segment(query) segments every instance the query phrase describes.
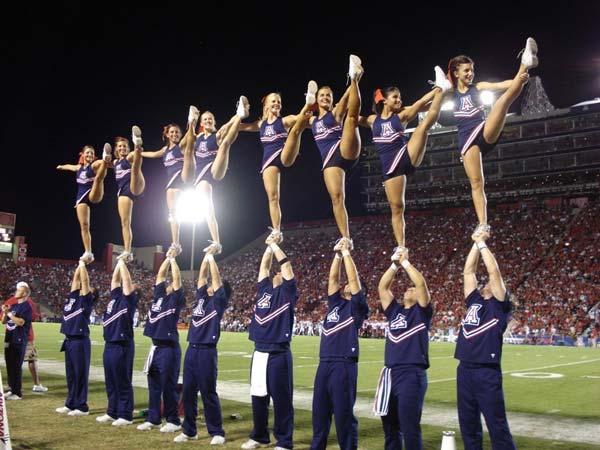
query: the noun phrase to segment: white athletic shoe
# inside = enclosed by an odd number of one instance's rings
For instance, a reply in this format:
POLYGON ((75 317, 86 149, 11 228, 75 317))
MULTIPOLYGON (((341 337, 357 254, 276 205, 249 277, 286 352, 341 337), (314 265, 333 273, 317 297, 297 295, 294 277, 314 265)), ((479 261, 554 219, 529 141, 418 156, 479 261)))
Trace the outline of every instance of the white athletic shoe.
POLYGON ((48 390, 49 389, 41 384, 38 385, 34 385, 32 389, 33 392, 47 392, 48 390))
POLYGON ((402 246, 398 246, 393 249, 393 253, 391 257, 391 260, 395 262, 399 260, 402 254, 408 252, 408 250, 406 247, 402 246))
POLYGON ((307 92, 305 95, 305 103, 308 105, 313 105, 316 101, 316 94, 318 90, 318 86, 316 82, 312 80, 311 79, 308 83, 307 88, 307 92))
POLYGON ((282 232, 278 229, 270 227, 268 227, 271 231, 272 232, 268 235, 267 240, 269 240, 269 238, 273 238, 277 244, 281 243, 283 240, 283 236, 282 232))
POLYGON ((110 163, 112 160, 112 148, 110 143, 105 143, 103 149, 103 159, 105 162, 110 163))
POLYGON ((89 415, 89 411, 83 411, 76 409, 73 410, 67 413, 70 416, 85 416, 89 415))
POLYGON ((156 425, 150 422, 147 422, 147 421, 137 426, 137 430, 144 431, 149 431, 156 427, 159 427, 159 425, 156 425))
POLYGON ((72 410, 69 408, 65 406, 57 408, 56 407, 55 412, 56 412, 60 414, 66 414, 71 412, 72 410))
POLYGON ((128 263, 132 262, 134 258, 133 254, 131 252, 123 251, 122 253, 117 256, 117 260, 123 260, 123 262, 128 263))
POLYGON ((96 421, 100 423, 106 423, 113 422, 115 419, 109 415, 108 414, 104 414, 104 415, 97 417, 96 416, 96 421))
POLYGON ((80 258, 80 261, 87 265, 88 264, 92 263, 94 260, 94 256, 92 252, 85 251, 80 258))
POLYGON ((342 243, 343 245, 343 241, 344 237, 337 239, 333 248, 334 251, 337 252, 341 251, 342 243))
POLYGON ((248 450, 256 449, 259 448, 266 447, 270 444, 263 444, 252 439, 248 439, 248 441, 247 441, 241 445, 241 449, 248 450))
POLYGON ((351 54, 349 58, 349 68, 348 75, 351 80, 359 80, 362 75, 364 71, 361 59, 357 56, 351 54))
POLYGON ((211 440, 210 445, 223 445, 225 444, 225 440, 224 436, 218 435, 214 435, 211 440))
POLYGON ((132 128, 132 142, 135 148, 136 147, 140 147, 143 145, 142 134, 141 129, 137 126, 134 125, 132 128))
POLYGON ((118 427, 132 425, 133 423, 134 422, 123 418, 118 418, 117 420, 113 421, 111 425, 114 426, 118 427))
POLYGON ((193 436, 188 436, 184 433, 181 433, 174 438, 173 441, 177 443, 181 443, 186 442, 190 440, 198 440, 198 436, 197 435, 193 436))
POLYGON ((442 94, 452 89, 453 88, 452 83, 448 80, 446 75, 443 71, 439 66, 434 66, 435 78, 435 82, 433 86, 438 87, 442 90, 442 94))
POLYGON ((209 240, 210 244, 210 245, 204 248, 203 251, 206 252, 212 251, 214 255, 215 254, 220 254, 222 251, 222 246, 221 244, 211 240, 209 240))
POLYGON ((196 123, 199 117, 200 113, 197 107, 193 106, 195 105, 190 105, 189 109, 188 118, 188 124, 195 123, 196 123))
POLYGON ((20 400, 23 398, 15 394, 11 393, 10 394, 10 395, 5 396, 5 400, 20 400))
POLYGON ((521 64, 525 66, 528 69, 534 68, 538 66, 539 61, 537 55, 538 49, 536 41, 532 38, 528 36, 525 47, 519 54, 521 57, 521 64))
POLYGON ((172 243, 170 247, 169 246, 169 251, 171 251, 173 257, 175 257, 182 253, 182 248, 181 244, 177 243, 172 243))
POLYGON ((489 224, 483 223, 481 223, 477 225, 474 231, 474 233, 481 232, 490 234, 489 233, 491 232, 491 228, 489 224))
POLYGON ((176 432, 181 430, 181 425, 177 425, 167 422, 166 424, 161 427, 159 431, 163 433, 167 433, 176 432))
POLYGON ((246 119, 249 115, 249 111, 250 105, 248 100, 246 96, 242 95, 241 95, 237 103, 236 108, 236 115, 242 119, 246 119))

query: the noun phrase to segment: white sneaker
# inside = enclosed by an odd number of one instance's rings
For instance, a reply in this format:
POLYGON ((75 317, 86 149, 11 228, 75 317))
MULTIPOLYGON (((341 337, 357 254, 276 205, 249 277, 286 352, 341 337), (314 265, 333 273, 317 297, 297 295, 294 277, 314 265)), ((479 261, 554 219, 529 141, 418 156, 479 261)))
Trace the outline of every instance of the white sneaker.
POLYGON ((198 108, 193 105, 190 105, 189 109, 188 118, 188 124, 196 123, 199 117, 200 113, 198 109, 198 108))
POLYGON ((249 115, 249 111, 250 105, 248 99, 243 95, 241 95, 237 103, 236 108, 236 115, 242 119, 246 119, 249 115))
POLYGON ((100 423, 104 423, 113 422, 115 419, 109 415, 108 414, 104 414, 104 415, 97 417, 96 416, 96 421, 100 423))
POLYGON ((489 224, 483 223, 481 223, 476 226, 474 233, 481 232, 490 234, 491 228, 489 224))
POLYGON ((137 426, 137 430, 144 431, 150 431, 152 428, 160 426, 152 423, 147 421, 137 426))
POLYGON ((269 445, 267 444, 263 444, 252 439, 248 439, 248 441, 247 441, 241 445, 241 449, 248 450, 250 450, 265 447, 269 445))
POLYGON ((348 75, 351 80, 359 80, 363 73, 362 61, 358 56, 354 55, 350 55, 349 60, 349 68, 348 75))
POLYGON ((38 385, 34 385, 32 389, 33 392, 47 392, 48 390, 48 388, 40 384, 38 385))
POLYGON ((143 145, 142 134, 141 129, 137 126, 134 125, 132 128, 132 142, 135 148, 136 147, 140 147, 143 145))
POLYGON ((453 88, 452 83, 448 80, 446 75, 443 71, 439 66, 434 66, 435 78, 435 82, 433 86, 438 87, 442 90, 442 94, 452 89, 453 88))
POLYGON ((113 421, 111 425, 114 426, 118 427, 123 426, 132 425, 133 423, 134 422, 123 418, 118 418, 117 420, 113 421))
POLYGON ((318 90, 318 86, 316 82, 312 80, 311 79, 308 83, 307 88, 307 92, 305 95, 305 103, 308 105, 313 105, 316 101, 316 94, 318 90))
POLYGON ((73 410, 67 413, 70 416, 85 416, 89 415, 89 411, 83 411, 76 409, 73 410))
POLYGON ((168 422, 160 428, 160 432, 165 433, 169 433, 179 431, 181 430, 181 425, 176 425, 168 422))
POLYGON ((538 50, 537 43, 533 38, 529 37, 527 39, 525 48, 518 54, 521 55, 521 64, 525 66, 528 69, 537 67, 539 62, 537 54, 538 50))
POLYGON ((66 414, 71 412, 72 410, 69 408, 65 406, 57 408, 56 407, 55 412, 56 412, 60 414, 66 414))
POLYGON ((112 148, 110 144, 109 143, 105 143, 103 149, 103 158, 105 162, 110 163, 112 160, 112 148))
POLYGON ((198 436, 197 435, 193 436, 188 436, 184 433, 181 433, 175 437, 173 441, 177 443, 188 442, 186 441, 193 440, 197 440, 198 438, 198 436))
POLYGON ((86 264, 86 265, 92 263, 94 260, 94 256, 92 252, 85 251, 80 258, 80 261, 86 264))
POLYGON ((225 440, 224 436, 218 435, 214 435, 211 440, 210 445, 223 445, 225 444, 225 440))
POLYGON ((271 232, 267 238, 267 240, 272 237, 275 241, 275 243, 279 244, 280 243, 283 241, 283 236, 282 232, 278 229, 270 227, 268 228, 272 231, 271 232))
POLYGON ((211 240, 209 240, 210 244, 210 245, 204 248, 203 250, 205 253, 211 251, 215 254, 220 254, 222 251, 222 246, 221 244, 211 240))
POLYGON ((399 261, 401 255, 404 253, 408 252, 408 250, 406 247, 402 246, 398 246, 393 249, 393 255, 392 253, 391 260, 394 261, 399 261))
POLYGON ((6 400, 20 400, 23 398, 15 394, 11 393, 10 395, 6 396, 5 397, 6 400))
POLYGON ((172 243, 167 253, 167 256, 171 255, 173 258, 177 256, 182 253, 182 248, 181 244, 177 243, 172 243))
POLYGON ((122 253, 117 256, 117 260, 123 260, 123 262, 128 263, 132 262, 134 258, 134 257, 132 253, 127 251, 123 251, 122 253))

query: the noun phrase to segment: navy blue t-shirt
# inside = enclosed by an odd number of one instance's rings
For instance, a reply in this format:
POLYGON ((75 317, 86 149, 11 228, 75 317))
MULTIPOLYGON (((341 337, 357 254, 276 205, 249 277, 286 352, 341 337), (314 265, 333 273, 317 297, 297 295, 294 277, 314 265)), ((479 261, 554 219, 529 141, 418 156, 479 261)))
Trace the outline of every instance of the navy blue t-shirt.
POLYGON ((385 347, 385 366, 389 368, 397 366, 419 366, 425 369, 429 367, 428 349, 429 339, 429 332, 433 311, 431 302, 424 308, 417 303, 406 309, 401 302, 395 300, 383 311, 388 321, 388 330, 385 347))
POLYGON ((158 340, 169 340, 179 342, 179 337, 177 325, 182 307, 185 306, 185 299, 182 287, 173 291, 167 295, 165 281, 154 286, 154 297, 148 313, 147 319, 144 331, 144 335, 158 340))
POLYGON ((111 299, 103 316, 103 334, 105 342, 127 341, 133 339, 133 317, 135 313, 137 304, 137 296, 134 292, 129 295, 124 295, 123 291, 121 287, 117 287, 111 291, 111 299))
POLYGON ((28 301, 11 305, 9 311, 15 316, 24 320, 26 322, 21 326, 17 326, 10 317, 7 319, 6 326, 5 338, 4 342, 13 344, 26 345, 28 340, 29 332, 31 325, 33 312, 31 306, 28 301))
POLYGON ((69 298, 63 307, 63 319, 61 325, 60 332, 67 336, 89 336, 89 325, 94 299, 91 292, 85 295, 80 295, 80 290, 75 290, 70 293, 69 298))
POLYGON ((193 344, 216 344, 220 336, 220 322, 224 313, 227 308, 229 298, 226 296, 224 287, 222 286, 214 292, 213 296, 209 296, 207 290, 207 286, 205 285, 197 289, 196 294, 196 301, 194 304, 187 340, 193 344))

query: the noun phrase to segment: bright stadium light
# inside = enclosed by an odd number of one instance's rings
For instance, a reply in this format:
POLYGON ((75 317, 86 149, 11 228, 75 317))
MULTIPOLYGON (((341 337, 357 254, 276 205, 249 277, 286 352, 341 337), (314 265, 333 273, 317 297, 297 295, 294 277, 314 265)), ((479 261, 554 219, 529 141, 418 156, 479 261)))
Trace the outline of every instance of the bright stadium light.
POLYGON ((480 92, 480 99, 483 104, 487 106, 489 106, 493 104, 495 100, 495 96, 492 91, 484 90, 480 92))
POLYGON ((443 111, 447 111, 455 109, 454 108, 454 102, 450 100, 445 102, 444 102, 441 107, 442 112, 443 111))
POLYGON ((176 218, 179 223, 198 223, 206 219, 207 201, 204 195, 202 195, 198 190, 185 190, 180 195, 177 201, 176 208, 176 218))

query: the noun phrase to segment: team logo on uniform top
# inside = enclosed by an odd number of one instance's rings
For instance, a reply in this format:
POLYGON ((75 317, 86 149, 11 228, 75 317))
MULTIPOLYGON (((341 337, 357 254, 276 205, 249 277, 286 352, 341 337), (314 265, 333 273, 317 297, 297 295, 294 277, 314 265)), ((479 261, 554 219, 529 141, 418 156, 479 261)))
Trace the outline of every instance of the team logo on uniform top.
POLYGON ((112 311, 115 301, 115 299, 113 299, 108 303, 107 308, 107 314, 111 315, 112 311))
POLYGON ((394 320, 390 322, 390 330, 394 330, 407 328, 407 325, 406 318, 403 314, 399 313, 394 320))
POLYGON ((270 308, 270 300, 272 296, 272 294, 266 293, 264 293, 262 297, 258 300, 257 304, 257 308, 260 309, 266 309, 270 308))
POLYGON ((175 158, 174 154, 172 153, 174 152, 170 152, 168 153, 167 153, 165 157, 165 161, 169 161, 175 158))
POLYGON ((72 297, 66 305, 65 304, 64 310, 68 312, 71 311, 71 310, 73 306, 76 301, 76 299, 72 299, 72 297))
POLYGON ((327 316, 327 322, 338 322, 339 320, 339 315, 338 313, 339 307, 335 307, 327 316))
POLYGON ((475 304, 471 305, 464 318, 461 322, 464 325, 472 325, 476 326, 480 324, 480 319, 478 315, 478 311, 482 308, 482 305, 478 304, 475 304))
POLYGON ((154 312, 160 312, 163 300, 163 299, 161 296, 156 302, 152 304, 151 309, 154 312))
POLYGON ((207 142, 205 141, 201 141, 198 148, 200 152, 206 152, 207 148, 207 142))
POLYGON ((272 136, 276 134, 274 129, 273 125, 267 125, 265 128, 264 135, 267 136, 272 136))
POLYGON ((205 299, 199 299, 197 304, 193 311, 192 315, 197 316, 203 316, 205 313, 203 306, 205 299))
POLYGON ((460 98, 460 110, 463 111, 468 111, 474 108, 471 97, 472 96, 468 95, 460 98))
POLYGON ((396 132, 392 126, 391 122, 383 122, 381 125, 381 135, 382 137, 386 137, 390 136, 396 132))
POLYGON ((316 133, 320 134, 321 133, 326 132, 327 130, 323 123, 323 120, 320 120, 316 122, 316 133))

